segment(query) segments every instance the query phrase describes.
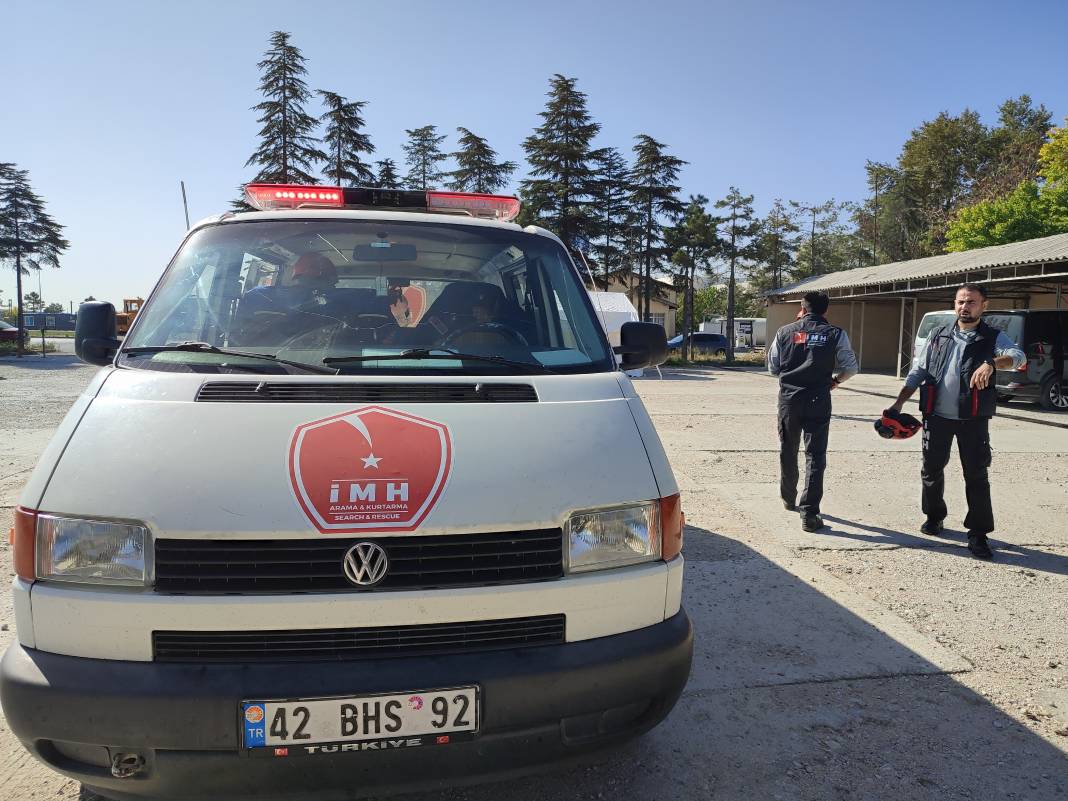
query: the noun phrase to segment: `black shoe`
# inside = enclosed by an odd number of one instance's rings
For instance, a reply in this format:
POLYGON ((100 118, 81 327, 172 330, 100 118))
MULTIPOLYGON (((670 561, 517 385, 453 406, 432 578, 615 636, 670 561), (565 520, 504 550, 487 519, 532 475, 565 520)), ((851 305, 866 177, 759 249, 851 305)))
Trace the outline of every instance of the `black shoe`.
POLYGON ((802 529, 808 532, 815 532, 824 527, 824 522, 819 514, 801 514, 801 525, 802 529))
POLYGON ((968 533, 968 549, 976 558, 983 559, 992 559, 993 553, 988 542, 986 534, 976 533, 968 533))
POLYGON ((921 526, 920 529, 921 533, 931 536, 937 536, 941 535, 943 528, 943 520, 936 520, 928 518, 921 526))
POLYGON ((789 512, 796 512, 798 511, 797 507, 795 503, 784 500, 782 501, 784 509, 789 512))

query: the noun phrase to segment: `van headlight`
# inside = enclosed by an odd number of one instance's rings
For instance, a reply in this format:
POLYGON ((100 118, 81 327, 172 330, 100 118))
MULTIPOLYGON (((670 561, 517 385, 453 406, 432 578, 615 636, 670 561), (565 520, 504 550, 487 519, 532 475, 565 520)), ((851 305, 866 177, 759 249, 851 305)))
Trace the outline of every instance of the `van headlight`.
POLYGON ((145 586, 148 582, 145 553, 148 542, 148 531, 143 525, 77 519, 41 514, 37 517, 36 537, 37 578, 43 580, 127 586, 145 586))
POLYGON ((659 505, 656 501, 615 508, 575 513, 567 520, 568 554, 568 572, 572 573, 620 567, 660 559, 661 547, 659 505))

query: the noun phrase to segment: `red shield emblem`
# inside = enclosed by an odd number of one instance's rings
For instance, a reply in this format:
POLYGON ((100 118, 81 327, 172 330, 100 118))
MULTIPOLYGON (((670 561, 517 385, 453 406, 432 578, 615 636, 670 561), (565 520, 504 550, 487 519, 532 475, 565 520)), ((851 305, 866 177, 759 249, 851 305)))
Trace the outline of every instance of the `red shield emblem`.
POLYGON ((792 342, 795 344, 806 344, 808 336, 806 332, 800 331, 793 334, 792 342))
POLYGON ((452 448, 450 431, 446 425, 385 407, 371 406, 300 425, 294 432, 289 449, 289 475, 295 498, 310 522, 323 534, 361 533, 371 531, 413 532, 433 509, 445 488, 451 469, 452 448))

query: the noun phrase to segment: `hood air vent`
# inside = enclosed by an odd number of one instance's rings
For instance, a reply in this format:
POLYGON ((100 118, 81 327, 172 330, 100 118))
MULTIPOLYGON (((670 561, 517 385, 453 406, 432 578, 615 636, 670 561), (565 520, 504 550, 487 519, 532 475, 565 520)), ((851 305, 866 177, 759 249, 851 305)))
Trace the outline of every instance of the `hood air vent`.
POLYGON ((235 381, 231 382, 207 382, 199 388, 196 398, 198 402, 349 403, 497 403, 538 402, 538 396, 533 386, 525 384, 501 383, 343 383, 309 382, 265 382, 235 381))

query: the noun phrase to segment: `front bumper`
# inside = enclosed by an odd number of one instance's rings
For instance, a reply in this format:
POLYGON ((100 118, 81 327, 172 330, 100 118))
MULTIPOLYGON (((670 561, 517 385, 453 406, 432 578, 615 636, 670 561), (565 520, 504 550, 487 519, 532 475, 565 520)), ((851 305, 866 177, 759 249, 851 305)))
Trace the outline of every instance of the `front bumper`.
POLYGON ((33 754, 56 770, 116 799, 331 799, 434 788, 517 774, 623 741, 653 727, 669 713, 688 679, 692 657, 692 625, 683 610, 663 623, 617 635, 561 645, 433 658, 406 658, 339 663, 194 665, 123 662, 62 656, 12 644, 0 665, 0 699, 11 729, 33 754), (474 741, 393 750, 251 760, 240 749, 238 703, 245 699, 359 695, 478 683, 482 693, 481 733, 474 741), (108 765, 116 753, 134 753, 144 759, 144 769, 131 778, 113 779, 108 765))

